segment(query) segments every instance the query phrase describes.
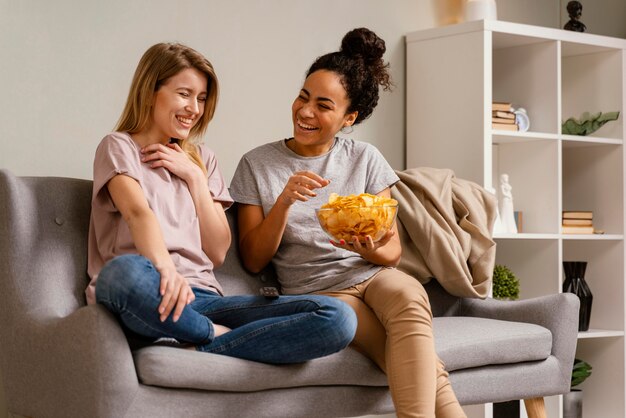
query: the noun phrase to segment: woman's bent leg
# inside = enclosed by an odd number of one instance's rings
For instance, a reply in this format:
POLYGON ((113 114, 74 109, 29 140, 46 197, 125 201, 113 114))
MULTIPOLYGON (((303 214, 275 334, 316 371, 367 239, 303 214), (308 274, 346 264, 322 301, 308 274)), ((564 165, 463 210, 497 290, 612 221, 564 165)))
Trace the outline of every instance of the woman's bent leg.
POLYGON ((239 296, 225 297, 212 301, 206 306, 194 306, 197 310, 208 316, 212 321, 233 328, 230 332, 217 337, 210 343, 197 347, 202 351, 232 356, 251 360, 277 364, 301 362, 331 354, 345 348, 353 338, 356 327, 356 317, 353 310, 341 301, 329 297, 313 295, 309 296, 281 296, 274 300, 253 296, 239 296))
POLYGON ((96 301, 104 305, 118 317, 125 327, 142 336, 154 339, 168 337, 197 345, 199 350, 270 363, 296 363, 327 355, 345 348, 353 338, 356 327, 356 318, 353 310, 342 302, 326 296, 282 296, 275 300, 254 296, 241 296, 225 297, 194 288, 196 299, 184 309, 178 321, 173 323, 171 316, 161 323, 157 309, 162 299, 159 293, 160 276, 150 261, 140 255, 123 255, 112 260, 101 270, 96 283, 96 301), (232 328, 230 332, 214 338, 213 322, 232 328))
POLYGON ((347 289, 338 291, 320 292, 320 294, 334 297, 346 302, 355 312, 357 317, 357 330, 351 346, 376 363, 381 370, 386 373, 385 347, 386 345, 386 331, 370 307, 361 299, 360 292, 354 287, 347 289))
POLYGON ((202 344, 212 341, 214 332, 212 324, 207 318, 187 306, 177 322, 173 322, 171 314, 165 321, 161 322, 159 317, 158 308, 161 301, 161 296, 159 292, 160 280, 160 275, 148 259, 139 255, 123 255, 110 260, 101 271, 96 282, 96 301, 104 305, 119 318, 122 323, 129 329, 138 334, 155 340, 162 337, 174 338, 180 341, 195 344, 202 344))
POLYGON ((440 361, 435 352, 432 328, 432 317, 428 296, 422 285, 415 279, 395 269, 384 269, 368 281, 363 291, 366 303, 372 308, 387 331, 386 356, 387 374, 398 417, 436 417, 456 418, 465 416, 450 387, 440 361), (439 395, 446 398, 439 401, 439 395))

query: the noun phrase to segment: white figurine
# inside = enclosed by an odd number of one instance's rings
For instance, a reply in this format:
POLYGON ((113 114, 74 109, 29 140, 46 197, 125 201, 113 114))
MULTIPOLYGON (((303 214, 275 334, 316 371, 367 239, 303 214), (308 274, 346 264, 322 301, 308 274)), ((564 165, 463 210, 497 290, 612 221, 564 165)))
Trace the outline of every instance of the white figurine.
MULTIPOLYGON (((492 235, 498 234, 501 233, 505 233, 506 231, 503 226, 499 211, 499 203, 496 207, 496 218, 493 227, 492 235)), ((493 195, 497 197, 496 189, 491 186, 487 188, 488 192, 492 193, 493 195)))
POLYGON ((500 215, 503 229, 505 233, 517 233, 517 228, 514 215, 514 208, 513 203, 512 188, 510 184, 508 174, 502 174, 500 177, 500 189, 501 193, 500 206, 500 215))

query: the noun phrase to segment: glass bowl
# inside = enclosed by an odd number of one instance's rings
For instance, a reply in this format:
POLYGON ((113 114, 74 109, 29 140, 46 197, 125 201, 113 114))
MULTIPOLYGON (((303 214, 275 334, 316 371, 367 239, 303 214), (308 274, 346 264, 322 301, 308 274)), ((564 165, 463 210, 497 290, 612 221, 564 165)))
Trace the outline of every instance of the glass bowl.
POLYGON ((382 206, 352 207, 324 208, 316 209, 316 215, 320 225, 329 237, 336 242, 338 242, 343 239, 348 243, 352 242, 352 237, 357 236, 360 242, 364 242, 369 234, 374 242, 379 241, 392 227, 397 215, 398 205, 386 205, 382 206))

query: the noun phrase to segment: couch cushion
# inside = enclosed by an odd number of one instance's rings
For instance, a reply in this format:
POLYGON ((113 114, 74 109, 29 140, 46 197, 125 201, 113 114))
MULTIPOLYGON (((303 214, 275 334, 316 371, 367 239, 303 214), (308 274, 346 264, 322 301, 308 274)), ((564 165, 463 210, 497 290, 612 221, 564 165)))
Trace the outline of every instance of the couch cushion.
POLYGON ((441 359, 445 364, 448 371, 491 365, 544 360, 550 356, 552 348, 552 334, 548 329, 534 324, 470 317, 438 317, 433 320, 436 350, 441 359))
POLYGON ((135 363, 139 379, 143 384, 155 386, 239 392, 247 392, 278 388, 305 386, 343 385, 370 386, 387 386, 387 379, 384 373, 371 361, 351 348, 332 355, 299 364, 275 366, 216 354, 197 352, 180 348, 157 346, 150 346, 134 352, 135 363))

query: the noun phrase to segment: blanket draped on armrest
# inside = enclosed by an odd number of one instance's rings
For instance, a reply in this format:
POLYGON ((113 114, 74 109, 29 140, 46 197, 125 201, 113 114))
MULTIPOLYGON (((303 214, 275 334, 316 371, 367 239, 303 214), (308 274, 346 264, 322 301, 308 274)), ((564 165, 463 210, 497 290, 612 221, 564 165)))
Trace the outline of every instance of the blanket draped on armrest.
POLYGON ((392 189, 392 197, 399 201, 398 222, 398 229, 403 251, 399 269, 415 277, 424 284, 434 277, 449 294, 459 297, 485 298, 489 293, 495 261, 496 245, 491 235, 497 212, 497 202, 494 195, 475 183, 455 177, 454 172, 448 169, 438 169, 424 167, 395 172, 401 179, 392 189))

